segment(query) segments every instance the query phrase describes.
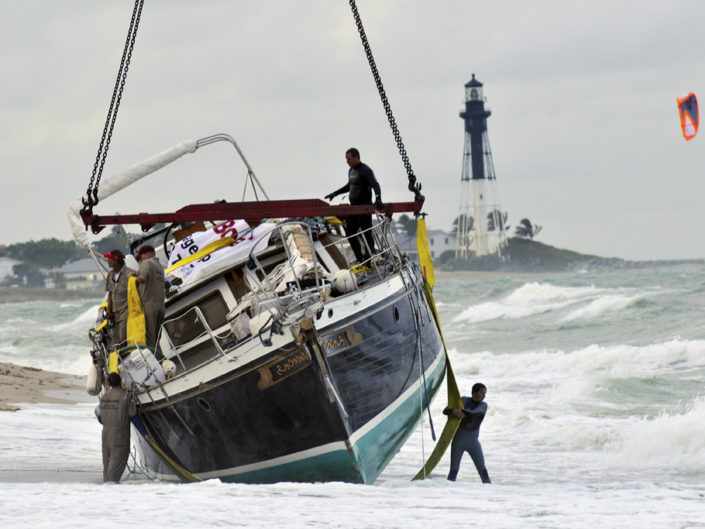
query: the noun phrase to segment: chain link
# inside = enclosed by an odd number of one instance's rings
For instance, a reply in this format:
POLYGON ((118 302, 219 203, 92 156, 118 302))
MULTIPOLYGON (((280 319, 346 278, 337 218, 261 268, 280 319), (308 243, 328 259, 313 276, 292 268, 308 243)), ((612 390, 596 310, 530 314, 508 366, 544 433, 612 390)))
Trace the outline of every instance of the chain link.
POLYGON ((414 193, 416 199, 420 197, 421 184, 417 182, 402 139, 400 134, 378 70, 357 8, 355 0, 349 0, 349 2, 368 62, 384 108, 389 123, 391 128, 408 177, 409 182, 408 189, 414 193))
POLYGON ((107 155, 123 92, 140 20, 144 0, 135 0, 135 3, 117 77, 96 158, 86 194, 86 199, 81 199, 85 209, 92 213, 92 206, 98 205, 98 189, 107 155))

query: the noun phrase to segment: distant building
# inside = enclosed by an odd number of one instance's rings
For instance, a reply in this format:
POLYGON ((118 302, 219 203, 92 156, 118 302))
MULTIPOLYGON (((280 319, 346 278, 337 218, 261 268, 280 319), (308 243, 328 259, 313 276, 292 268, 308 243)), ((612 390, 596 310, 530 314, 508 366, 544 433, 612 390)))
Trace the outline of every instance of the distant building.
POLYGON ((7 257, 0 257, 0 282, 2 282, 14 275, 12 270, 13 266, 17 265, 22 263, 22 261, 7 257))
POLYGON ((432 259, 436 260, 447 250, 451 250, 455 251, 456 245, 456 233, 450 233, 437 229, 429 229, 427 232, 432 259))
MULTIPOLYGON (((456 234, 443 231, 439 229, 427 229, 427 233, 432 260, 436 261, 446 250, 455 250, 456 244, 456 234)), ((407 253, 413 259, 418 262, 418 259, 415 236, 410 237, 398 222, 392 222, 392 230, 401 250, 407 253)))
POLYGON ((93 290, 103 288, 105 280, 103 275, 99 270, 95 262, 90 258, 86 258, 69 263, 53 271, 64 276, 66 280, 66 288, 70 290, 93 290))

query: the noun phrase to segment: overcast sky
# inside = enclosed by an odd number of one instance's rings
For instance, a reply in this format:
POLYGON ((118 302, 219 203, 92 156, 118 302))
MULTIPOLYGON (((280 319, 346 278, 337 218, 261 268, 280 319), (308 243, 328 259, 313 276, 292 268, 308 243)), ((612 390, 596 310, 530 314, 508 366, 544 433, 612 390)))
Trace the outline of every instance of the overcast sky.
MULTIPOLYGON (((458 212, 463 143, 463 86, 474 73, 485 85, 485 96, 492 113, 488 125, 502 209, 507 211, 512 229, 524 216, 544 227, 537 240, 556 246, 603 256, 632 259, 705 258, 705 130, 690 143, 682 140, 675 98, 689 91, 705 96, 705 3, 701 0, 582 1, 358 0, 358 6, 412 166, 423 186, 430 228, 449 229, 458 212)), ((346 182, 345 149, 355 145, 380 180, 384 201, 410 201, 405 172, 371 76, 346 0, 243 0, 201 1, 147 0, 104 173, 104 178, 181 141, 225 131, 236 139, 272 199, 319 198, 346 182)), ((4 0, 0 2, 0 91, 0 158, 3 188, 0 205, 0 244, 50 237, 71 238, 64 212, 72 200, 85 192, 96 155, 132 9, 130 1, 4 0)), ((240 199, 246 173, 231 147, 221 144, 202 149, 98 206, 99 214, 167 211, 193 202, 240 199)))

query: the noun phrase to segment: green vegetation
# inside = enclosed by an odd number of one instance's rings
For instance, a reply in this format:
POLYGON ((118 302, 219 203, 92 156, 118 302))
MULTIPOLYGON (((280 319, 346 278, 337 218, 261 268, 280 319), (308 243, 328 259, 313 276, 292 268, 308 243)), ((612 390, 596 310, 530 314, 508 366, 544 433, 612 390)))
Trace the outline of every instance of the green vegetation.
POLYGON ((531 240, 542 230, 542 226, 536 224, 532 224, 528 218, 523 218, 515 229, 515 236, 521 238, 527 238, 531 240))
MULTIPOLYGON (((62 241, 55 238, 50 238, 13 244, 0 249, 0 257, 9 257, 23 262, 13 266, 12 271, 13 275, 6 277, 1 286, 19 286, 25 288, 41 288, 45 286, 45 281, 48 277, 52 278, 57 289, 66 288, 66 277, 62 274, 52 270, 74 261, 88 257, 88 252, 71 241, 62 241)), ((121 226, 114 226, 110 233, 94 243, 94 248, 101 254, 106 253, 113 249, 120 249, 127 254, 129 250, 128 236, 121 226)))
POLYGON ((82 258, 86 256, 86 251, 81 249, 72 241, 61 241, 55 238, 13 244, 8 246, 0 251, 0 256, 9 257, 19 260, 29 266, 50 268, 59 267, 69 262, 82 258))
POLYGON ((398 220, 402 227, 405 233, 410 239, 414 239, 416 237, 417 223, 415 219, 410 217, 406 214, 402 214, 398 220))
POLYGON ((493 270, 516 271, 560 271, 569 270, 588 263, 594 264, 598 262, 612 262, 616 260, 607 260, 596 256, 583 254, 568 250, 560 249, 522 237, 513 237, 508 240, 508 244, 502 251, 502 256, 489 255, 464 259, 456 259, 453 251, 445 251, 438 260, 439 270, 493 270))

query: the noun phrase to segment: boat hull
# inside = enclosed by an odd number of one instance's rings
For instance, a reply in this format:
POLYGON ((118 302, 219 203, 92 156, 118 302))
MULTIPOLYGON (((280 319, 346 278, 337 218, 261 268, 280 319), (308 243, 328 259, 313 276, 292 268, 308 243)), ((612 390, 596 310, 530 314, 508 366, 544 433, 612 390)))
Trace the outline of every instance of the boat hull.
POLYGON ((248 363, 224 362, 219 374, 181 391, 169 393, 168 398, 155 391, 142 401, 135 438, 142 464, 150 476, 163 479, 219 479, 230 482, 267 483, 282 481, 342 481, 358 483, 373 483, 411 433, 441 383, 445 370, 445 358, 439 333, 416 283, 398 278, 375 287, 355 301, 355 310, 347 310, 344 302, 330 304, 317 324, 317 340, 297 344, 295 340, 277 344, 248 363))

